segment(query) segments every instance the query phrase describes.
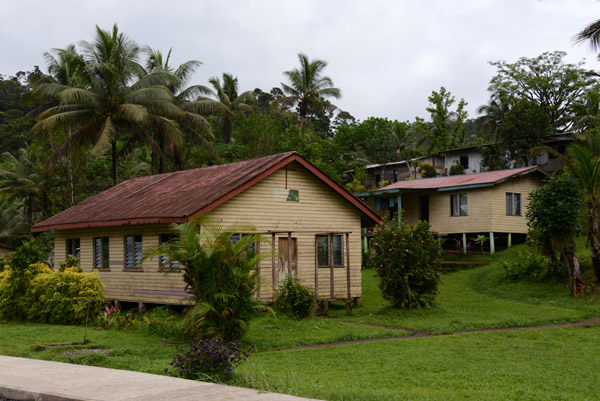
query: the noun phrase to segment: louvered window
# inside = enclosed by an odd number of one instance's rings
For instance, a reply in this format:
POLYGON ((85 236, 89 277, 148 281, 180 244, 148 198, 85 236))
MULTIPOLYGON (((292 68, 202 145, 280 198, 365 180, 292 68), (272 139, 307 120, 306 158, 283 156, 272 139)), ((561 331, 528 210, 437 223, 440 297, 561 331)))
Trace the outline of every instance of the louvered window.
POLYGON ((141 268, 140 263, 142 256, 142 235, 129 235, 125 237, 125 268, 130 269, 141 268))
MULTIPOLYGON (((159 258, 159 268, 162 270, 169 270, 180 269, 180 264, 178 261, 172 260, 169 263, 169 257, 162 255, 159 258)), ((170 242, 177 237, 173 234, 159 234, 159 243, 162 244, 170 242)))
MULTIPOLYGON (((318 264, 322 267, 329 266, 330 264, 329 258, 330 256, 329 236, 321 235, 317 237, 317 244, 318 264)), ((333 235, 333 266, 343 266, 343 244, 342 235, 333 235)))
POLYGON ((109 269, 109 237, 98 237, 93 239, 94 247, 94 269, 109 269))
POLYGON ((70 239, 66 239, 66 257, 73 256, 80 258, 80 239, 78 238, 68 238, 70 239))

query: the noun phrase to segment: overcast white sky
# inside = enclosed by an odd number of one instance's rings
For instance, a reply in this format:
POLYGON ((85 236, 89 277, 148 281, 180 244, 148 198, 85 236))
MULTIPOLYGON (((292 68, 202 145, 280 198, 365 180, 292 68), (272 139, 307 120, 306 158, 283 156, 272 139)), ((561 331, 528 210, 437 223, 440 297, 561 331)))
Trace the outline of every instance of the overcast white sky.
POLYGON ((415 116, 428 117, 425 109, 430 92, 444 85, 454 96, 467 100, 470 117, 476 117, 475 109, 488 101, 487 86, 496 69, 487 62, 501 60, 512 62, 523 56, 534 57, 545 51, 565 50, 571 63, 587 58, 586 67, 600 70, 600 64, 585 45, 573 45, 572 37, 587 24, 600 17, 600 2, 592 0, 411 0, 308 0, 222 1, 145 0, 61 1, 3 0, 0 6, 0 74, 8 75, 40 65, 46 71, 42 54, 46 51, 83 40, 93 41, 95 24, 107 30, 116 22, 121 30, 140 44, 166 51, 173 46, 173 65, 195 58, 203 63, 191 83, 205 83, 210 76, 228 72, 238 76, 241 91, 257 88, 268 91, 283 80, 282 72, 296 66, 298 51, 329 62, 326 72, 343 92, 343 98, 335 103, 359 119, 375 116, 401 120, 413 120, 415 116))

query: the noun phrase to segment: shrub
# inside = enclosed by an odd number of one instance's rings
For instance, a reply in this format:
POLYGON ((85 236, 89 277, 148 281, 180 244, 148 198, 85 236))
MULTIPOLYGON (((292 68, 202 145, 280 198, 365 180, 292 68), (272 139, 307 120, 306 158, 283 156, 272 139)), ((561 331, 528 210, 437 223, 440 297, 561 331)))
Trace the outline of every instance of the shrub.
POLYGON ((257 235, 243 235, 235 244, 230 240, 233 233, 248 232, 252 228, 239 226, 224 228, 217 223, 204 219, 172 226, 176 239, 148 250, 144 255, 143 260, 158 255, 162 255, 181 264, 184 282, 193 295, 195 303, 187 312, 182 323, 187 335, 202 338, 220 337, 228 341, 242 338, 248 328, 248 322, 261 307, 261 303, 254 297, 257 281, 257 273, 256 266, 265 255, 256 254, 254 246, 262 239, 257 235), (198 232, 201 223, 202 231, 198 232))
POLYGON ((240 341, 226 342, 219 338, 213 338, 211 339, 195 339, 194 343, 190 344, 187 350, 183 347, 177 347, 178 353, 170 364, 174 370, 165 369, 165 372, 172 376, 196 380, 215 382, 221 382, 229 380, 231 377, 235 366, 244 361, 250 353, 252 346, 246 351, 240 350, 240 341))
POLYGON ((40 263, 34 263, 23 268, 18 265, 22 263, 28 259, 24 258, 14 265, 7 265, 2 273, 0 273, 0 317, 5 319, 22 320, 26 318, 26 310, 30 307, 29 302, 26 298, 32 281, 39 274, 52 272, 46 264, 40 263))
POLYGON ((366 192, 366 187, 356 178, 355 177, 352 183, 345 184, 345 188, 350 192, 355 193, 366 192))
POLYGON ((518 256, 509 262, 502 262, 506 271, 507 277, 512 280, 515 281, 523 279, 536 280, 540 280, 546 277, 548 270, 548 263, 545 257, 539 254, 527 252, 525 253, 519 252, 518 256))
POLYGON ((459 175, 465 174, 465 170, 464 166, 457 161, 455 162, 457 163, 452 164, 449 169, 449 174, 450 176, 459 175))
POLYGON ((437 173, 435 167, 429 162, 425 162, 419 166, 417 170, 422 177, 425 178, 432 178, 437 176, 437 173))
POLYGON ((383 297, 397 307, 426 307, 434 304, 439 279, 440 261, 440 250, 438 242, 429 230, 428 222, 421 222, 411 226, 406 224, 400 228, 393 222, 386 222, 375 230, 373 242, 375 253, 373 260, 380 282, 379 286, 383 293, 383 297))
POLYGON ((297 278, 288 275, 280 284, 275 301, 275 307, 283 313, 295 319, 301 319, 310 316, 313 312, 315 303, 314 299, 314 295, 310 290, 299 283, 297 278))
POLYGON ((98 276, 92 273, 80 273, 78 267, 68 267, 62 272, 43 271, 31 280, 24 298, 25 304, 24 311, 28 320, 47 323, 64 324, 75 324, 85 322, 89 307, 89 317, 94 318, 103 310, 104 300, 101 281, 98 276))

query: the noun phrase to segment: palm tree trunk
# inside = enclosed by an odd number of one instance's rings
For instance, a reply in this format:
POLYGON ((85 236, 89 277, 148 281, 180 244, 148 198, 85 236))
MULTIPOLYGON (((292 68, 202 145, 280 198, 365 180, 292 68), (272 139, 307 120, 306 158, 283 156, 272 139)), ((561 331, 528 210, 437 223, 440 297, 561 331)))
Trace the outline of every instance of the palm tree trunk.
POLYGON ((162 153, 162 154, 159 155, 159 174, 162 174, 164 171, 164 139, 162 135, 160 135, 159 138, 159 147, 162 153))
POLYGON ((569 274, 570 282, 571 295, 575 297, 581 294, 582 285, 581 276, 581 271, 579 263, 577 257, 575 253, 575 243, 568 245, 562 255, 566 263, 569 274))
POLYGON ((303 99, 300 103, 299 107, 300 123, 299 125, 300 129, 300 136, 304 138, 306 116, 308 112, 308 103, 304 100, 303 99))
POLYGON ((590 243, 590 248, 593 271, 598 281, 600 282, 600 225, 597 202, 593 198, 588 204, 588 216, 589 226, 588 239, 590 243))
POLYGON ((232 125, 231 116, 228 114, 224 114, 223 125, 223 139, 224 143, 229 144, 231 143, 232 135, 232 125))
MULTIPOLYGON (((70 193, 70 206, 74 206, 74 185, 73 170, 71 156, 70 142, 66 153, 67 161, 67 175, 68 185, 70 193)), ((67 135, 69 139, 72 134, 72 127, 68 125, 67 130, 67 135)))
POLYGON ((118 183, 118 178, 117 157, 117 145, 116 140, 114 140, 111 145, 112 151, 112 167, 113 185, 117 185, 118 183))

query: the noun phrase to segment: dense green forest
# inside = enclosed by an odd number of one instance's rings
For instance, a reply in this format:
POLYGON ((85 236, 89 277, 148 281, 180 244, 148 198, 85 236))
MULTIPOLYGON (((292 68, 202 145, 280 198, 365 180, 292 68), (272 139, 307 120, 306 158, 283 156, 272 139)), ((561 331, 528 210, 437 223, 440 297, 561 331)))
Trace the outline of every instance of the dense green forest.
POLYGON ((327 74, 327 62, 298 53, 298 64, 272 80, 281 82, 280 87, 250 89, 249 83, 239 82, 234 73, 225 72, 220 76, 199 78, 202 62, 193 59, 180 65, 171 65, 171 50, 165 53, 139 44, 118 30, 116 25, 109 30, 98 28, 92 41, 51 50, 43 55, 47 65, 11 75, 0 75, 0 166, 0 243, 15 244, 28 236, 30 226, 128 178, 241 160, 292 150, 297 151, 340 183, 345 182, 344 171, 354 169, 359 180, 365 180, 364 169, 365 164, 398 161, 474 144, 486 145, 484 155, 490 170, 528 164, 530 148, 542 144, 542 136, 558 132, 597 134, 600 126, 600 89, 597 75, 578 64, 565 63, 565 52, 555 51, 532 57, 523 57, 514 62, 490 61, 497 70, 489 85, 489 102, 479 107, 477 116, 468 116, 465 103, 443 87, 434 89, 428 99, 427 120, 416 117, 413 121, 395 121, 375 116, 360 121, 334 104, 344 93, 327 74))

